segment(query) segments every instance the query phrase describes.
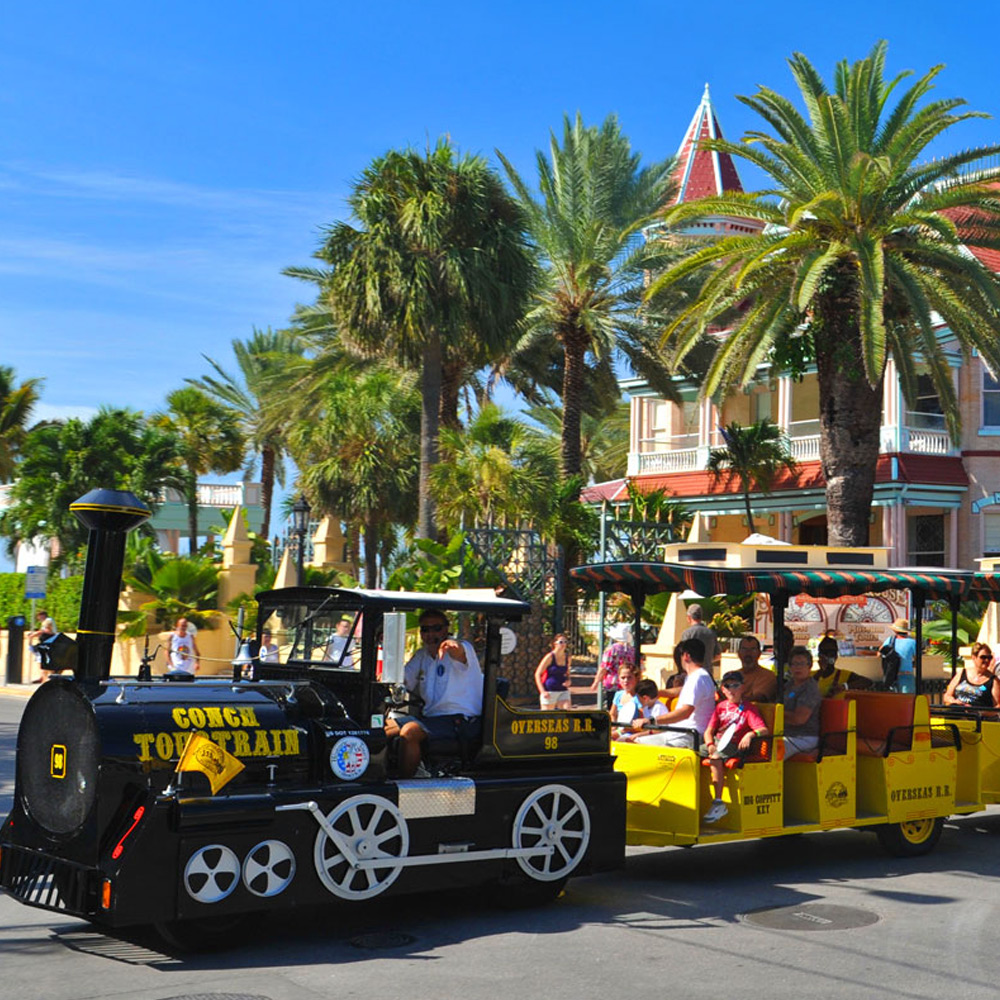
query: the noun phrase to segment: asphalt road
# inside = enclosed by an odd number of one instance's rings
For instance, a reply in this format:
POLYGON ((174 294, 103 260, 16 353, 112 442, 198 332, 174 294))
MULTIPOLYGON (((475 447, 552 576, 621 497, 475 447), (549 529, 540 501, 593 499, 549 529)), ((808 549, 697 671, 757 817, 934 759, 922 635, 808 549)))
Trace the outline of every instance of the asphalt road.
MULTIPOLYGON (((170 954, 149 937, 124 942, 106 938, 76 920, 21 906, 0 894, 0 996, 77 1000, 90 997, 160 1000, 183 998, 290 1000, 405 995, 424 998, 515 998, 519 1000, 635 996, 678 998, 895 998, 995 997, 1000 974, 996 937, 1000 910, 1000 809, 949 823, 935 853, 926 858, 902 861, 884 856, 872 835, 850 831, 684 850, 630 849, 626 867, 618 873, 573 881, 560 901, 539 911, 499 912, 466 895, 377 901, 340 912, 303 913, 259 926, 243 945, 220 955, 183 957, 170 954)), ((0 697, 0 807, 10 802, 15 726, 23 702, 0 697)))

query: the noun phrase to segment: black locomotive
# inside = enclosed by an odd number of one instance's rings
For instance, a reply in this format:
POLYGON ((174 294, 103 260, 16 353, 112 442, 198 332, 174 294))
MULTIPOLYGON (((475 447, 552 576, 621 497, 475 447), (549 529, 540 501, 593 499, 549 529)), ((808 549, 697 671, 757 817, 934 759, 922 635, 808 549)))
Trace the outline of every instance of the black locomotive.
POLYGON ((226 676, 181 683, 109 676, 126 533, 149 515, 133 494, 95 489, 70 507, 91 530, 74 673, 42 684, 25 708, 18 738, 14 808, 0 831, 0 886, 23 903, 80 916, 110 928, 154 923, 169 935, 202 942, 224 935, 251 913, 309 904, 342 905, 376 896, 489 884, 510 897, 536 901, 556 895, 569 876, 617 867, 624 859, 625 779, 614 772, 605 712, 520 711, 507 704, 501 677, 501 627, 524 616, 527 605, 487 594, 428 595, 328 588, 294 588, 261 594, 253 659, 226 676), (406 614, 430 607, 457 614, 477 634, 483 670, 482 726, 433 745, 422 777, 400 779, 384 723, 393 711, 408 711, 399 701, 406 614), (274 647, 260 647, 265 630, 274 635, 274 647))

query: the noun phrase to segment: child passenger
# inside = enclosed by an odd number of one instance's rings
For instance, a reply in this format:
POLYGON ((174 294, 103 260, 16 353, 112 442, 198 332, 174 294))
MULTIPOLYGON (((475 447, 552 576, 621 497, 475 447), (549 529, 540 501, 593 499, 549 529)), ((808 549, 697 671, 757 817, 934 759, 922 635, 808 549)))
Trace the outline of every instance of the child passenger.
POLYGON ((627 742, 633 742, 648 722, 666 714, 667 708, 658 698, 659 693, 656 683, 650 679, 642 679, 635 686, 635 698, 638 710, 632 721, 630 729, 620 732, 615 738, 620 741, 627 742))
POLYGON ((742 700, 744 678, 740 671, 729 671, 722 677, 720 685, 724 697, 716 706, 710 722, 704 733, 704 752, 708 758, 715 800, 703 819, 705 823, 715 823, 724 817, 728 810, 722 799, 724 780, 724 770, 727 760, 740 758, 749 748, 753 737, 767 735, 768 731, 766 723, 752 703, 742 700))

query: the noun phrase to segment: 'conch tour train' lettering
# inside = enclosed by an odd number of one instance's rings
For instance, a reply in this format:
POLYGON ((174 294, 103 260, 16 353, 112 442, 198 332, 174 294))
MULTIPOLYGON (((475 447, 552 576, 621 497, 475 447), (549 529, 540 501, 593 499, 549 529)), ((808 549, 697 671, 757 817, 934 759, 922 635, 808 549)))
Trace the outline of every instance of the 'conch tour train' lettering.
POLYGON ((187 706, 173 708, 172 718, 178 730, 169 732, 147 733, 133 733, 133 740, 137 747, 139 761, 144 762, 154 759, 168 761, 180 756, 192 732, 198 732, 235 757, 294 756, 300 754, 298 729, 261 729, 253 707, 244 706, 187 706))

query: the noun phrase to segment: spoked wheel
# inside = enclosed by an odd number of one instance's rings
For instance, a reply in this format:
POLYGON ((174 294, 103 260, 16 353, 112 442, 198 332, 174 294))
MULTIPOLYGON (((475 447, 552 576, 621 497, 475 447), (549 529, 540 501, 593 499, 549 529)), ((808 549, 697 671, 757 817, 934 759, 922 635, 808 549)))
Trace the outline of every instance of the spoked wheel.
POLYGON ((513 823, 513 844, 515 848, 550 848, 544 853, 517 858, 517 863, 526 875, 538 882, 562 882, 580 863, 589 845, 590 829, 589 813, 586 804, 577 792, 563 785, 551 784, 537 789, 522 803, 513 823))
POLYGON ((935 846, 942 832, 944 821, 942 817, 918 819, 897 824, 885 824, 876 828, 876 833, 882 847, 889 853, 898 857, 915 857, 929 853, 935 846))
POLYGON ((386 799, 372 795, 359 795, 346 800, 328 814, 327 820, 339 836, 339 845, 321 827, 315 842, 314 861, 317 874, 327 890, 339 897, 352 900, 368 899, 380 894, 396 880, 402 869, 396 860, 406 857, 409 845, 407 824, 398 809, 386 799), (385 859, 385 863, 366 868, 353 867, 341 844, 347 848, 359 862, 385 859))

